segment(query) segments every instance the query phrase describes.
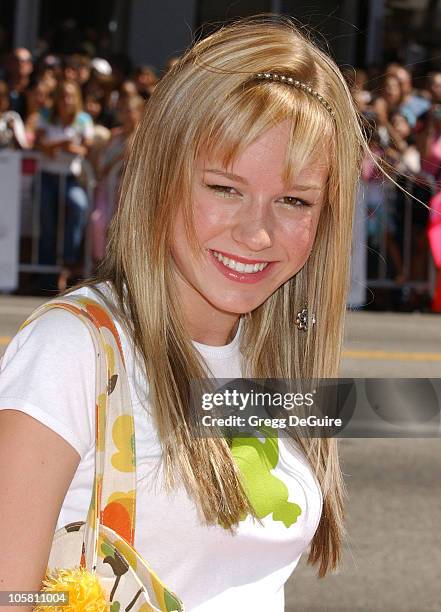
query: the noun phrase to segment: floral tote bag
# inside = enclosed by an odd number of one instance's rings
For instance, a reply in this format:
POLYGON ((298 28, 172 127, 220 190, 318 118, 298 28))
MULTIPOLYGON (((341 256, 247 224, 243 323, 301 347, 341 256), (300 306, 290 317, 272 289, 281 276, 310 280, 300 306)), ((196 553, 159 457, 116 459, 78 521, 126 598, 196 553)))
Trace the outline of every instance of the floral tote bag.
POLYGON ((142 556, 134 548, 136 497, 136 457, 134 421, 121 343, 113 321, 106 309, 96 301, 82 297, 67 296, 48 302, 37 309, 23 325, 23 327, 48 310, 54 308, 62 308, 79 317, 88 328, 93 339, 96 355, 96 440, 94 484, 88 513, 84 521, 67 524, 55 532, 42 589, 47 599, 34 610, 99 611, 163 612, 184 611, 183 604, 173 592, 167 588, 142 556), (50 592, 68 594, 70 604, 58 606, 54 598, 49 608, 50 592))

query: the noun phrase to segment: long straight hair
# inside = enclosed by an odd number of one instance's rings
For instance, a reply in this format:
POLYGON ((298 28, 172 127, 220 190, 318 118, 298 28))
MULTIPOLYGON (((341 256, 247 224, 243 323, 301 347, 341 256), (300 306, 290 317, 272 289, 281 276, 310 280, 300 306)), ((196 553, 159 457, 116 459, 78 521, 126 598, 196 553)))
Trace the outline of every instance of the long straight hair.
MULTIPOLYGON (((244 359, 244 376, 259 378, 322 378, 338 376, 348 283, 354 199, 365 142, 356 109, 344 78, 332 60, 312 43, 289 19, 258 16, 233 22, 195 44, 160 82, 148 102, 125 167, 118 207, 111 226, 106 256, 93 282, 109 281, 117 296, 115 312, 130 334, 149 383, 149 399, 163 448, 165 481, 168 488, 183 483, 208 524, 220 524, 233 530, 245 512, 256 516, 243 488, 240 473, 225 439, 192 437, 189 381, 207 376, 206 365, 193 345, 185 326, 173 277, 170 248, 173 224, 178 205, 183 207, 185 226, 192 251, 200 250, 192 219, 191 188, 196 158, 202 150, 228 163, 269 128, 287 119, 291 125, 284 170, 285 181, 318 154, 324 153, 330 162, 327 193, 311 255, 300 271, 276 290, 265 302, 244 317, 240 349, 244 359), (312 94, 282 83, 257 80, 254 74, 268 71, 289 75, 308 84, 326 98, 335 110, 334 118, 312 94), (307 303, 316 314, 317 324, 304 334, 294 324, 297 312, 307 303)), ((336 439, 298 439, 319 481, 324 505, 319 526, 312 540, 308 562, 317 565, 320 578, 339 564, 344 526, 344 490, 336 439)))
POLYGON ((59 107, 62 102, 62 96, 66 88, 70 87, 74 90, 75 96, 75 108, 71 115, 71 123, 73 123, 78 113, 79 113, 83 110, 83 106, 81 90, 76 82, 68 80, 63 80, 58 83, 53 95, 53 106, 49 113, 49 119, 50 123, 56 124, 60 122, 60 114, 59 107))

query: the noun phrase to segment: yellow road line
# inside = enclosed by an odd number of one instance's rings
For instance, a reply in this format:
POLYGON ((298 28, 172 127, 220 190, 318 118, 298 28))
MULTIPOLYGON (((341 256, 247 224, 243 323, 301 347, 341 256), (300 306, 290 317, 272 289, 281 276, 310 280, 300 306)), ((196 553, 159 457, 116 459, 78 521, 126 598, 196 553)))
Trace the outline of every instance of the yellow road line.
MULTIPOLYGON (((419 352, 382 351, 378 350, 345 350, 343 353, 343 357, 348 359, 375 360, 402 361, 416 361, 437 362, 441 362, 441 353, 419 352)), ((0 346, 6 346, 11 341, 12 337, 8 336, 0 336, 0 346)))
POLYGON ((343 351, 343 358, 355 359, 378 360, 401 361, 419 361, 436 362, 441 361, 441 353, 417 352, 384 351, 379 350, 347 350, 343 351))

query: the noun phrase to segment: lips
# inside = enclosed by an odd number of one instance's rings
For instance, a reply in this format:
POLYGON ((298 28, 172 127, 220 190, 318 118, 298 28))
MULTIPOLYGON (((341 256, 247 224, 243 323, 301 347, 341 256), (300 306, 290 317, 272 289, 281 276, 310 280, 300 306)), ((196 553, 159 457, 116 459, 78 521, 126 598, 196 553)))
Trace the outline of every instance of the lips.
MULTIPOLYGON (((243 273, 229 268, 219 261, 211 250, 209 250, 210 258, 214 265, 222 275, 230 280, 246 284, 255 284, 266 278, 271 272, 276 263, 277 262, 268 262, 268 265, 261 271, 250 273, 243 273)), ((248 263, 252 264, 252 260, 246 260, 240 263, 248 263)), ((254 263, 263 263, 258 261, 254 263)), ((217 251, 218 252, 223 254, 223 252, 217 251)))
POLYGON ((226 257, 218 252, 214 251, 211 251, 214 257, 227 267, 237 272, 242 273, 255 273, 262 270, 269 265, 266 263, 246 264, 226 257))
POLYGON ((248 264, 269 263, 268 260, 264 260, 254 259, 245 258, 241 256, 226 252, 215 249, 211 249, 214 251, 228 258, 238 262, 241 263, 248 264))

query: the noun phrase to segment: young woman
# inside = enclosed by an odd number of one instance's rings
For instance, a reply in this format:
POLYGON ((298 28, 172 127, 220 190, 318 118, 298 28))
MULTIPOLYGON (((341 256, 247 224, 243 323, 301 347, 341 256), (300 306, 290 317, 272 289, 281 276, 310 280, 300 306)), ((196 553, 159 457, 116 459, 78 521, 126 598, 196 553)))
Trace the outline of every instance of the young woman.
POLYGON ((145 103, 141 96, 119 98, 117 109, 117 116, 121 126, 113 129, 111 138, 100 150, 96 165, 96 174, 98 182, 95 194, 94 208, 90 220, 90 232, 92 243, 92 256, 94 261, 98 263, 103 259, 107 235, 108 227, 114 212, 118 196, 118 186, 120 182, 123 165, 127 150, 130 148, 135 130, 141 119, 145 103))
POLYGON ((41 112, 37 126, 35 138, 35 147, 43 153, 40 165, 41 170, 40 255, 40 264, 55 264, 56 248, 58 198, 65 197, 65 223, 63 257, 65 267, 58 278, 58 289, 65 289, 67 280, 79 262, 81 244, 84 234, 89 206, 87 193, 78 180, 82 170, 82 161, 87 155, 93 140, 93 123, 91 117, 82 110, 82 99, 79 87, 74 81, 61 81, 55 91, 53 109, 41 112))
MULTIPOLYGON (((137 477, 136 547, 191 611, 283 611, 284 585, 310 543, 309 559, 323 576, 338 565, 343 528, 343 485, 335 439, 274 438, 271 471, 265 453, 258 453, 262 463, 251 476, 246 467, 247 447, 234 451, 225 439, 192 437, 189 381, 212 374, 217 377, 293 378, 334 377, 338 374, 347 289, 353 205, 364 143, 353 101, 338 68, 286 19, 254 18, 233 23, 196 44, 157 85, 136 133, 125 170, 119 206, 111 228, 108 251, 97 278, 76 289, 74 294, 99 299, 111 309, 122 340, 135 418, 137 477), (296 317, 306 305, 309 315, 306 330, 296 317)), ((11 343, 3 359, 0 396, 0 486, 3 589, 37 589, 45 569, 54 528, 85 517, 92 488, 94 445, 94 353, 88 329, 68 312, 50 311, 22 330, 11 343)))

